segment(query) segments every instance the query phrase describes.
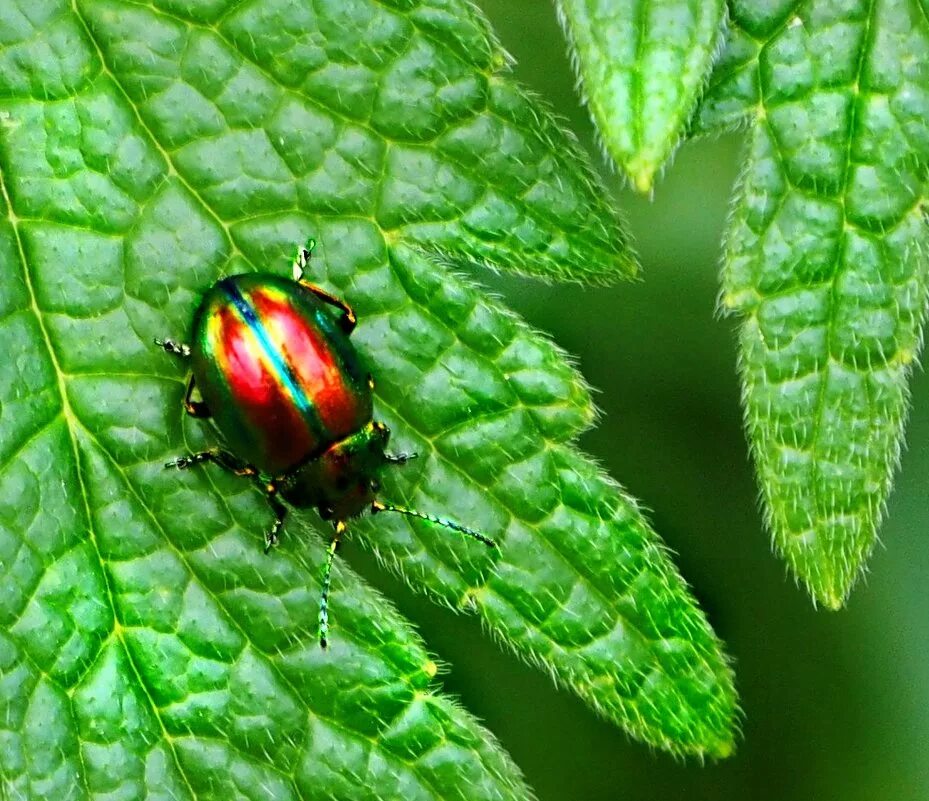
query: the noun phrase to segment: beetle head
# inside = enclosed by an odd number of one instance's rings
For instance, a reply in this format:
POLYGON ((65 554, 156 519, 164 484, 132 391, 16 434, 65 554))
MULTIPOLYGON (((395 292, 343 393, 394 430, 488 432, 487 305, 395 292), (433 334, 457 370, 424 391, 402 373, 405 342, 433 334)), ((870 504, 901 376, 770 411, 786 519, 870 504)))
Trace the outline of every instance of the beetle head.
POLYGON ((389 437, 389 430, 381 423, 371 423, 360 431, 334 444, 323 453, 298 468, 282 483, 282 493, 285 499, 296 506, 316 506, 324 519, 344 520, 356 516, 370 507, 379 486, 378 479, 386 460, 384 450, 389 437))

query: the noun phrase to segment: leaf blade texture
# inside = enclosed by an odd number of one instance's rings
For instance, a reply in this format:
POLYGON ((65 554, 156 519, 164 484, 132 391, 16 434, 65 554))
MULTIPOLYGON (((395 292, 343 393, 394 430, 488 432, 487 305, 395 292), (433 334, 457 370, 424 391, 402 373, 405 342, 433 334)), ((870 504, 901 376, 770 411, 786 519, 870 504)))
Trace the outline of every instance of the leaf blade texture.
MULTIPOLYGON (((575 457, 566 442, 594 416, 586 388, 558 350, 454 276, 443 263, 449 255, 550 278, 602 283, 632 273, 635 263, 617 218, 574 143, 538 103, 499 71, 505 60, 476 11, 458 2, 211 3, 21 2, 0 7, 8 39, 0 49, 0 269, 3 342, 15 357, 2 386, 0 541, 4 574, 0 623, 0 704, 5 712, 0 772, 11 793, 27 797, 89 798, 110 793, 186 798, 528 798, 532 795, 498 742, 433 686, 437 667, 407 623, 337 559, 331 651, 320 653, 314 635, 324 545, 309 513, 291 515, 282 547, 266 558, 259 547, 269 513, 249 483, 209 470, 179 475, 162 469, 167 458, 216 443, 213 431, 180 413, 185 371, 150 344, 154 336, 184 337, 200 293, 221 275, 263 268, 284 273, 295 245, 312 233, 320 241, 313 278, 349 299, 359 312, 358 343, 379 381, 378 408, 401 441, 422 445, 423 459, 391 479, 395 498, 435 489, 437 510, 508 533, 521 515, 536 516, 547 477, 528 472, 505 490, 527 508, 508 512, 480 491, 478 450, 492 434, 515 448, 496 447, 489 463, 502 472, 517 470, 527 437, 539 434, 548 471, 575 457), (442 303, 422 301, 440 282, 442 303)), ((653 600, 628 614, 656 621, 630 660, 619 633, 560 679, 596 706, 601 701, 590 679, 605 662, 629 682, 644 669, 639 704, 602 703, 604 714, 642 738, 678 751, 723 753, 730 741, 735 692, 719 643, 634 505, 610 485, 596 499, 583 482, 609 482, 581 460, 576 503, 601 503, 630 518, 629 556, 653 600)), ((449 603, 448 589, 492 572, 485 553, 431 530, 359 522, 353 536, 380 551, 407 578, 449 603)), ((493 630, 526 658, 548 659, 553 634, 507 632, 524 624, 521 611, 484 613, 493 630)), ((562 574, 538 585, 557 589, 562 574)))
POLYGON ((907 0, 889 2, 740 4, 733 6, 731 38, 696 119, 695 132, 709 132, 752 120, 747 163, 729 231, 723 275, 722 308, 741 317, 740 354, 747 427, 775 546, 818 603, 832 609, 842 606, 874 545, 902 445, 911 368, 921 346, 927 299, 925 245, 927 234, 923 202, 929 154, 929 74, 920 55, 929 52, 929 26, 923 5, 907 0))
POLYGON ((724 0, 639 0, 629 3, 614 3, 607 0, 559 0, 558 9, 569 40, 586 101, 606 151, 639 192, 650 192, 656 175, 672 155, 712 65, 726 9, 724 0))

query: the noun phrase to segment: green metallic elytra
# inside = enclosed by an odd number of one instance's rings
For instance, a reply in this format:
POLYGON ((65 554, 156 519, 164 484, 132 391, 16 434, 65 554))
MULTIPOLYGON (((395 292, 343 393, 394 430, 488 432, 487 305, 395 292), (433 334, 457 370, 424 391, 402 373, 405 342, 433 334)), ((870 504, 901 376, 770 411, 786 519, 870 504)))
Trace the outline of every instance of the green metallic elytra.
POLYGON ((192 372, 184 401, 186 411, 195 417, 212 418, 227 446, 173 459, 167 466, 183 469, 209 461, 237 474, 253 478, 263 489, 276 518, 266 535, 265 552, 275 545, 287 513, 281 497, 293 506, 316 508, 321 516, 334 522, 335 534, 327 552, 319 614, 319 642, 326 648, 328 632, 328 598, 332 563, 347 520, 363 513, 395 512, 462 532, 494 548, 494 541, 457 523, 377 500, 380 474, 387 465, 405 463, 411 455, 387 455, 388 427, 373 420, 373 383, 349 337, 357 320, 350 306, 303 278, 315 243, 312 239, 296 253, 292 281, 270 274, 244 274, 221 279, 206 293, 194 316, 192 346, 156 340, 167 352, 190 359, 192 372), (194 399, 195 388, 203 399, 194 399))

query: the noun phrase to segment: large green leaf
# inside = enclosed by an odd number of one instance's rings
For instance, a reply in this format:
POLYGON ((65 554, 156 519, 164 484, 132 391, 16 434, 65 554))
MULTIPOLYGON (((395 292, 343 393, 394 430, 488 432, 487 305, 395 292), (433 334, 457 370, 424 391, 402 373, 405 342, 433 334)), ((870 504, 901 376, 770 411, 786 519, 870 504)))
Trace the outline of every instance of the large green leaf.
POLYGON ((351 532, 418 588, 457 608, 480 612, 495 635, 633 734, 674 751, 720 755, 730 749, 735 702, 729 669, 714 635, 634 503, 569 443, 595 416, 586 388, 560 350, 443 266, 451 256, 554 278, 601 282, 629 274, 634 264, 617 219, 576 146, 542 107, 499 72, 506 59, 467 2, 233 0, 206 3, 22 0, 0 4, 0 334, 9 365, 0 375, 0 774, 15 798, 527 798, 518 773, 492 738, 432 687, 436 668, 409 627, 339 561, 335 573, 330 651, 319 651, 314 624, 325 530, 313 512, 292 514, 281 546, 267 558, 260 548, 269 513, 249 483, 208 469, 181 474, 162 469, 166 458, 216 441, 211 429, 182 415, 183 368, 151 345, 153 336, 185 336, 198 295, 222 274, 259 268, 284 272, 295 244, 315 234, 314 279, 350 299, 360 314, 357 341, 378 380, 377 413, 394 428, 397 447, 418 450, 423 457, 390 478, 383 494, 456 517, 500 539, 500 551, 406 520, 357 521, 351 532))
POLYGON ((842 605, 874 544, 900 451, 908 402, 908 377, 921 344, 927 297, 925 194, 929 153, 929 17, 921 0, 766 2, 732 2, 732 32, 694 126, 696 132, 712 131, 753 120, 747 163, 728 236, 722 307, 743 317, 740 340, 747 423, 775 545, 818 602, 833 609, 842 605))
POLYGON ((556 0, 570 42, 585 97, 606 150, 639 191, 650 192, 656 174, 672 154, 709 71, 720 34, 725 8, 725 0, 634 0, 628 3, 611 0, 556 0))

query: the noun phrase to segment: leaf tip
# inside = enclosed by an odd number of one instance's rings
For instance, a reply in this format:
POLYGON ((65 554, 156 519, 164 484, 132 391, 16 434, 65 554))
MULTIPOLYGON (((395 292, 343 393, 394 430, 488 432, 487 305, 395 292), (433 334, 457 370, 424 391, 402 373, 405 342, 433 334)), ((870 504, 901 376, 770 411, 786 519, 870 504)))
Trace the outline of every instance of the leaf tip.
POLYGON ((846 581, 838 580, 826 583, 815 583, 808 580, 808 588, 816 605, 821 606, 829 611, 839 611, 843 609, 850 594, 854 579, 846 581))
POLYGON ((846 596, 831 595, 829 596, 820 598, 822 605, 829 611, 841 611, 845 604, 846 596))
POLYGON ((846 553, 839 559, 828 560, 817 554, 804 554, 802 558, 797 558, 797 554, 786 551, 787 561, 795 575, 808 591, 815 607, 821 607, 830 611, 838 611, 844 608, 859 576, 863 573, 867 553, 846 553))
POLYGON ((736 747, 734 736, 724 740, 720 740, 708 749, 707 755, 714 760, 722 760, 730 757, 735 753, 736 747))
POLYGON ((634 189, 639 193, 645 195, 651 194, 654 188, 654 183, 655 177, 658 167, 655 163, 638 160, 637 159, 628 163, 625 168, 634 189))
POLYGON ((725 314, 737 310, 739 307, 739 301, 736 293, 729 291, 725 291, 720 295, 718 304, 720 311, 725 314))

